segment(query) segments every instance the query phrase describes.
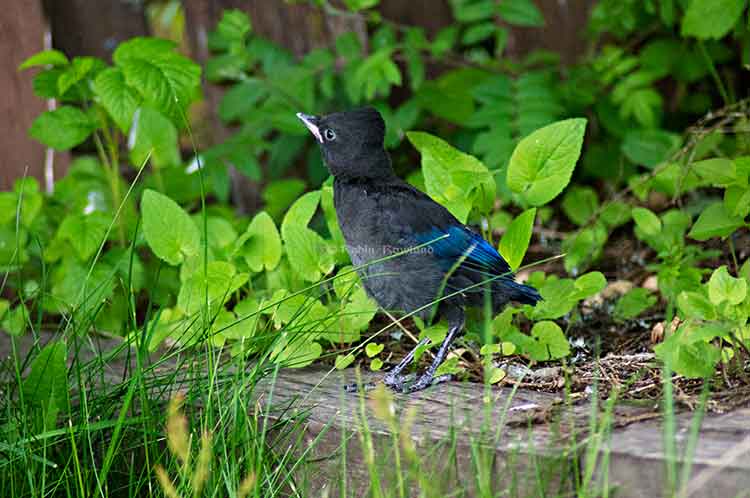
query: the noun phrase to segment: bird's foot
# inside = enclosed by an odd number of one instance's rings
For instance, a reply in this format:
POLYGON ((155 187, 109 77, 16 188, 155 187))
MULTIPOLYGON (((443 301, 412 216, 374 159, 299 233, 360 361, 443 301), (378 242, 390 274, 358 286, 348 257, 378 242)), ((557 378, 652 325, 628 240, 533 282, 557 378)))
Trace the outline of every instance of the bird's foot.
POLYGON ((401 392, 406 393, 411 393, 420 391, 430 386, 439 384, 451 380, 453 376, 450 374, 441 375, 436 377, 432 375, 425 373, 418 378, 415 382, 402 388, 401 392))
MULTIPOLYGON (((414 380, 415 374, 410 374, 406 375, 400 374, 386 373, 382 380, 383 384, 398 393, 411 393, 420 391, 430 386, 435 385, 449 381, 453 378, 451 374, 441 375, 436 377, 425 373, 414 380)), ((344 385, 344 391, 352 393, 360 391, 366 392, 371 391, 377 387, 377 383, 373 382, 367 382, 362 384, 354 383, 344 385)))

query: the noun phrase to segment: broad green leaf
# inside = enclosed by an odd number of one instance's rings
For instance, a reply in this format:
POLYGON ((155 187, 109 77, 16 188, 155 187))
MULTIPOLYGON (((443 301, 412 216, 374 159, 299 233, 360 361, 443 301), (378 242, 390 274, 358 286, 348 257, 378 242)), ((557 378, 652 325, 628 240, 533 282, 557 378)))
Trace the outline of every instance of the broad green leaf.
POLYGON ((290 178, 273 181, 269 183, 263 191, 262 196, 265 205, 265 209, 276 222, 280 222, 284 213, 289 207, 305 190, 305 182, 296 178, 290 178))
POLYGON ((653 168, 659 164, 667 160, 670 156, 680 145, 680 137, 676 134, 657 129, 630 130, 625 136, 621 146, 621 150, 626 157, 635 164, 653 168))
POLYGON ((307 227, 317 208, 321 194, 319 190, 304 195, 294 203, 284 217, 281 226, 281 235, 285 245, 287 256, 292 267, 303 279, 310 282, 319 280, 322 274, 327 274, 333 269, 334 265, 332 256, 325 241, 319 234, 307 227))
POLYGON ((671 369, 677 373, 689 378, 702 378, 711 376, 714 373, 715 367, 720 358, 720 350, 716 347, 705 342, 697 342, 680 344, 679 332, 674 334, 668 338, 662 343, 655 346, 654 351, 656 356, 665 363, 669 364, 671 369))
POLYGON ((717 306, 725 301, 732 305, 737 305, 743 302, 747 295, 747 281, 743 278, 736 278, 729 275, 726 265, 724 265, 714 271, 708 283, 708 293, 711 303, 717 306))
POLYGON ((461 40, 464 45, 471 45, 482 41, 494 35, 498 29, 498 27, 493 21, 487 21, 470 26, 464 33, 461 40))
POLYGON ((188 214, 176 203, 170 198, 150 189, 146 189, 143 194, 141 205, 141 214, 143 218, 143 229, 146 240, 153 252, 161 259, 172 265, 179 265, 187 258, 198 254, 200 247, 200 231, 188 214))
POLYGON ((739 19, 746 5, 746 0, 690 0, 689 4, 682 21, 681 34, 685 36, 693 36, 700 39, 719 39, 723 37, 732 29, 739 19))
POLYGON ((45 66, 49 65, 54 66, 63 66, 68 64, 69 62, 66 56, 60 51, 52 49, 39 52, 31 56, 21 63, 18 69, 23 70, 33 67, 40 66, 45 66))
POLYGON ((585 228, 577 232, 572 232, 564 239, 562 248, 565 253, 564 265, 567 272, 575 275, 585 270, 588 266, 599 258, 601 254, 608 237, 607 231, 599 222, 592 227, 585 228))
POLYGON ((23 380, 22 386, 24 402, 29 406, 29 413, 36 413, 41 416, 39 429, 49 430, 54 428, 58 413, 66 411, 68 407, 67 361, 67 347, 64 341, 52 341, 45 346, 31 362, 29 375, 23 380))
POLYGON ((637 207, 632 209, 631 213, 634 220, 639 229, 646 235, 650 237, 656 236, 660 234, 662 229, 662 223, 658 216, 648 209, 640 207, 637 207))
POLYGON ((597 210, 599 205, 598 197, 596 191, 590 187, 574 186, 565 193, 562 203, 562 208, 567 217, 575 224, 581 226, 585 225, 593 216, 597 210))
MULTIPOLYGON (((454 123, 462 125, 475 113, 475 105, 471 93, 474 88, 488 77, 488 73, 474 69, 463 68, 445 73, 438 78, 425 81, 421 86, 415 97, 420 106, 428 112, 434 115, 454 123)), ((433 46, 433 51, 437 45, 440 33, 433 46)), ((448 37, 441 41, 449 42, 448 37)), ((440 32, 450 34, 448 30, 440 32)))
POLYGON ((727 212, 726 208, 723 202, 719 201, 710 205, 702 211, 690 231, 688 235, 695 240, 704 241, 714 237, 725 237, 730 235, 736 230, 744 225, 743 218, 734 216, 727 212))
POLYGON ((744 218, 750 213, 750 188, 746 187, 732 186, 726 188, 724 195, 724 204, 726 209, 729 214, 737 217, 744 218))
POLYGON ((342 370, 347 367, 352 363, 353 363, 355 359, 354 355, 350 354, 344 355, 340 354, 335 357, 335 368, 338 370, 342 370))
POLYGON ((279 263, 282 253, 281 239, 277 228, 270 216, 265 211, 261 211, 252 220, 244 234, 238 239, 237 244, 240 252, 252 271, 259 272, 263 270, 273 270, 279 263))
POLYGON ((233 265, 227 262, 219 261, 208 262, 205 273, 202 269, 192 273, 189 279, 181 286, 177 302, 179 309, 189 316, 203 309, 207 302, 209 308, 209 313, 213 314, 222 305, 229 300, 234 292, 248 281, 248 273, 238 273, 233 265))
POLYGON ((121 69, 117 68, 107 68, 98 74, 94 82, 94 91, 96 96, 101 104, 107 111, 122 132, 127 133, 132 123, 134 115, 140 102, 140 97, 136 91, 127 85, 121 69))
POLYGON ((683 291, 678 295, 677 304, 683 319, 715 320, 717 316, 715 307, 707 297, 703 293, 691 291, 683 291))
POLYGON ((67 150, 83 142, 96 128, 96 124, 89 116, 79 109, 71 106, 63 106, 55 110, 44 112, 35 119, 29 131, 30 135, 41 143, 57 150, 67 150))
POLYGON ((499 252, 508 263, 511 269, 515 271, 521 264, 524 256, 528 248, 532 233, 534 222, 536 215, 536 207, 525 211, 513 220, 501 240, 499 246, 499 252))
POLYGON ((365 350, 366 354, 370 359, 376 356, 382 352, 385 345, 372 342, 366 344, 365 350))
POLYGON ((494 198, 496 185, 493 177, 485 165, 474 157, 460 151, 441 139, 424 132, 407 132, 407 137, 420 153, 426 189, 428 194, 448 209, 456 218, 465 223, 473 207, 485 212, 491 208, 494 198))
POLYGON ((27 307, 23 304, 20 304, 11 309, 5 308, 0 324, 0 329, 12 336, 22 336, 28 328, 30 319, 27 307))
POLYGON ((606 286, 607 282, 605 276, 600 272, 594 271, 584 274, 576 279, 574 285, 576 291, 574 295, 575 299, 580 300, 590 297, 602 291, 606 286))
MULTIPOLYGON (((286 337, 279 341, 271 355, 271 359, 285 367, 290 368, 302 368, 309 365, 320 357, 322 353, 322 347, 319 343, 311 341, 307 335, 303 334, 297 334, 291 339, 286 337)), ((288 334, 288 331, 282 334, 288 334)))
POLYGON ((750 259, 747 259, 740 269, 739 274, 739 276, 744 277, 745 279, 748 283, 750 286, 750 259))
POLYGON ((506 371, 501 368, 492 366, 489 370, 486 375, 487 382, 490 384, 496 384, 504 379, 507 375, 506 371))
POLYGON ((566 357, 570 352, 569 344, 561 328, 555 323, 551 321, 541 321, 534 324, 531 331, 531 335, 536 341, 535 345, 527 352, 532 359, 539 361, 546 361, 566 357))
POLYGON ((126 83, 141 94, 145 102, 168 117, 175 125, 180 126, 184 124, 186 108, 199 94, 201 68, 189 59, 175 52, 175 44, 168 40, 138 37, 120 44, 113 54, 114 63, 122 69, 126 83))
POLYGON ((148 107, 141 107, 135 113, 129 139, 131 164, 136 167, 140 167, 151 154, 150 158, 154 165, 161 168, 178 165, 181 161, 178 145, 178 133, 172 122, 159 112, 148 107))
POLYGON ((528 27, 541 27, 545 24, 543 16, 532 0, 501 0, 497 6, 497 11, 502 19, 512 25, 528 27))
POLYGON ((228 9, 223 12, 222 17, 217 25, 217 34, 230 44, 235 44, 239 45, 236 49, 241 49, 244 44, 246 38, 252 29, 251 21, 246 13, 237 9, 228 9))
POLYGON ((259 101, 268 95, 268 87, 264 82, 256 78, 248 78, 231 87, 223 96, 219 104, 218 114, 221 119, 226 122, 250 117, 257 108, 259 101))
POLYGON ((378 371, 382 368, 383 364, 383 362, 380 358, 376 358, 371 361, 370 366, 370 370, 373 371, 378 371))
POLYGON ((106 233, 112 221, 112 217, 105 213, 95 211, 88 214, 72 214, 65 217, 59 227, 57 235, 60 239, 68 241, 76 252, 81 261, 87 261, 99 248, 103 244, 106 233))
POLYGON ((735 165, 732 160, 724 158, 713 158, 692 163, 690 167, 705 181, 714 186, 726 186, 733 183, 737 180, 737 175, 735 165))
POLYGON ((71 64, 65 67, 60 74, 57 80, 58 92, 59 95, 65 95, 68 90, 76 86, 90 75, 97 72, 104 67, 102 61, 93 57, 75 57, 71 62, 71 64))
POLYGON ((657 299, 649 290, 641 287, 637 287, 632 289, 619 298, 615 305, 614 314, 615 318, 619 320, 625 320, 632 319, 638 316, 656 303, 657 299))
POLYGON ((39 184, 35 177, 26 177, 15 180, 13 191, 5 192, 0 192, 0 224, 8 224, 20 216, 21 225, 29 228, 43 207, 43 199, 42 195, 39 191, 39 184))
POLYGON ((628 222, 631 218, 631 208, 627 203, 620 201, 613 201, 605 204, 601 212, 600 217, 601 221, 608 227, 611 229, 615 228, 628 222))
POLYGON ((537 130, 521 140, 514 150, 508 167, 507 182, 511 190, 521 195, 524 201, 534 206, 539 206, 547 203, 556 197, 568 184, 580 154, 587 120, 581 117, 557 122, 537 130))
POLYGON ((371 8, 378 5, 380 0, 344 0, 344 2, 349 9, 353 11, 357 11, 366 9, 371 8))

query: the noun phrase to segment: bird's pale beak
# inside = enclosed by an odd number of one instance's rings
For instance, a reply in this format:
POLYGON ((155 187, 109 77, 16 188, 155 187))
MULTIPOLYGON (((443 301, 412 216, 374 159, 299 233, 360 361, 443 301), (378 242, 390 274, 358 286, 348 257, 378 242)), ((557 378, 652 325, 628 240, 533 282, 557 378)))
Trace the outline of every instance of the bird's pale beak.
POLYGON ((323 139, 318 126, 319 118, 315 116, 302 113, 297 113, 296 115, 304 124, 308 129, 314 136, 319 143, 323 143, 323 139))

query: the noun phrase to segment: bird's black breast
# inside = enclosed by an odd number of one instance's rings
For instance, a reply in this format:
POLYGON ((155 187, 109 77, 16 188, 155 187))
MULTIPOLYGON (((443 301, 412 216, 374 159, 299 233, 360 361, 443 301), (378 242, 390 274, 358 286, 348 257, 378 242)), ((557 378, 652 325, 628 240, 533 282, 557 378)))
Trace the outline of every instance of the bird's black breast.
POLYGON ((426 317, 433 311, 426 305, 436 299, 440 291, 444 273, 435 257, 429 252, 429 247, 417 248, 420 244, 418 235, 448 221, 445 216, 452 217, 443 207, 435 203, 428 197, 400 179, 394 178, 390 180, 376 182, 337 179, 334 183, 334 203, 340 225, 352 263, 360 268, 359 273, 367 292, 385 309, 409 312, 424 308, 419 314, 426 317))

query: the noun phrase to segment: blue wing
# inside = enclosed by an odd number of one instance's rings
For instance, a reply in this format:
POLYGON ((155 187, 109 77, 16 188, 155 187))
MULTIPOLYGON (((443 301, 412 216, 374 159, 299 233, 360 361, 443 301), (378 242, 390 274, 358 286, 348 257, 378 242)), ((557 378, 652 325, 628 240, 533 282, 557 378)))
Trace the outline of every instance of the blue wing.
POLYGON ((503 275, 513 278, 510 267, 493 246, 476 233, 463 226, 452 225, 445 229, 435 228, 429 231, 417 235, 417 239, 420 244, 425 244, 429 243, 428 247, 441 263, 444 270, 449 272, 460 260, 460 267, 464 270, 476 271, 489 277, 503 275))

